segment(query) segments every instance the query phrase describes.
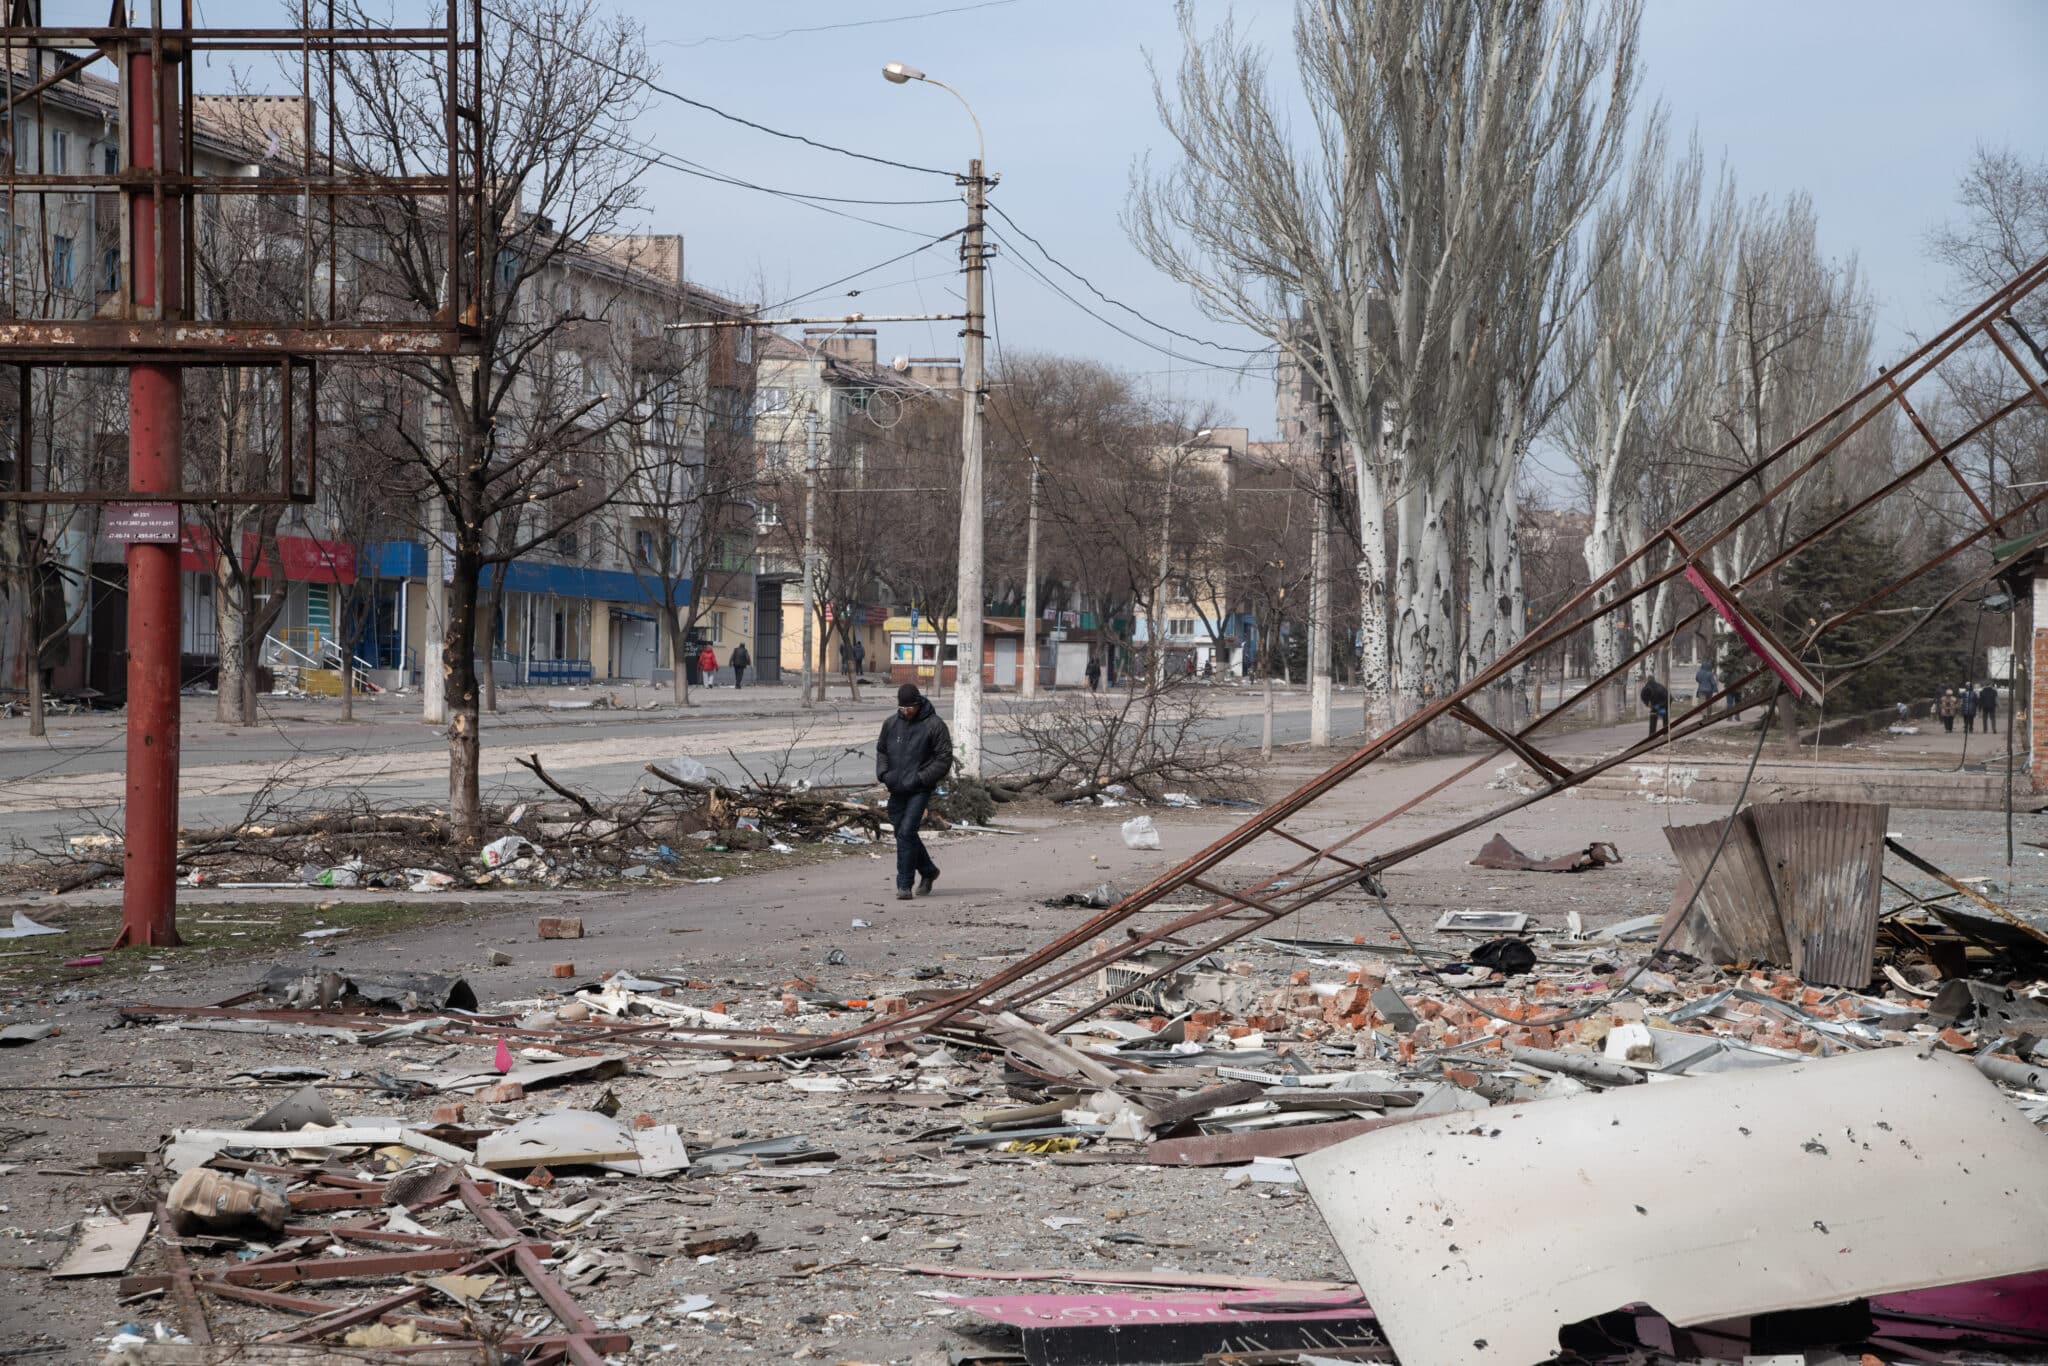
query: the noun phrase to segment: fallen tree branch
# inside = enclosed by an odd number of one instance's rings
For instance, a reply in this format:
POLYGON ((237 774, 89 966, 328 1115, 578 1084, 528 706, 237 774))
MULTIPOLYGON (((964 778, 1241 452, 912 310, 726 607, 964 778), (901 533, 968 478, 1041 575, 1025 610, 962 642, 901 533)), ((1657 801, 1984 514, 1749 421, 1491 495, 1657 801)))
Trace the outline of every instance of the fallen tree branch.
POLYGON ((599 819, 600 814, 595 806, 586 798, 556 781, 543 768, 537 754, 533 753, 526 760, 514 756, 514 762, 533 773, 539 781, 558 795, 572 802, 588 815, 599 819))

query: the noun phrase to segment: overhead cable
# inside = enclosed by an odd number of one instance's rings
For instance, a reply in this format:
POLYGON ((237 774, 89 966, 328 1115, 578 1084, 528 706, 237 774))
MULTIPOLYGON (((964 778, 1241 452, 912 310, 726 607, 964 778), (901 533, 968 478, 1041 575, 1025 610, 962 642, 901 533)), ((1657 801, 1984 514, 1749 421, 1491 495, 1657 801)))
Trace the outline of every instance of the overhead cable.
POLYGON ((847 148, 776 128, 730 112, 704 101, 692 98, 643 74, 620 67, 604 59, 560 43, 559 38, 539 33, 496 4, 487 6, 493 15, 536 41, 556 46, 576 57, 613 74, 638 83, 657 93, 731 122, 771 135, 868 162, 921 173, 956 178, 955 172, 912 164, 847 148))
POLYGON ((1117 308, 1159 330, 1189 342, 1219 350, 1251 355, 1266 354, 1272 347, 1248 348, 1218 342, 1183 332, 1150 317, 1141 311, 1107 294, 1086 277, 1051 253, 1040 240, 1026 230, 998 205, 992 202, 987 207, 1036 249, 1049 262, 1078 282, 1103 302, 1117 308))

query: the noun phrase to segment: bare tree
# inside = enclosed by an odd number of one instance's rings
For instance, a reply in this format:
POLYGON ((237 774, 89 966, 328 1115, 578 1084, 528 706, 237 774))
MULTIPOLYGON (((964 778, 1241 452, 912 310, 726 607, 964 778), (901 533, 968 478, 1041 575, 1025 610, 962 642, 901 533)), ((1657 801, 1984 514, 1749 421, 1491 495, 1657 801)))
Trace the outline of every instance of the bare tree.
POLYGON ((648 363, 661 378, 642 398, 644 412, 631 431, 634 474, 614 527, 622 552, 668 629, 674 656, 674 697, 679 706, 691 703, 684 646, 713 601, 725 596, 748 575, 756 503, 762 495, 751 417, 754 369, 739 360, 743 340, 737 329, 714 329, 700 346, 650 338, 648 363))
MULTIPOLYGON (((1691 407, 1716 365, 1714 316, 1723 308, 1726 273, 1738 226, 1732 180, 1724 174, 1716 185, 1708 181, 1697 144, 1670 162, 1660 125, 1654 123, 1639 145, 1626 188, 1603 209, 1594 232, 1605 244, 1589 290, 1571 320, 1559 363, 1573 373, 1573 388, 1555 437, 1584 482, 1591 519, 1583 550, 1589 579, 1598 580, 1641 545, 1646 527, 1661 524, 1649 502, 1677 474, 1669 432, 1657 424, 1691 407)), ((1595 620, 1592 671, 1604 675, 1616 665, 1621 640, 1613 614, 1595 620)), ((1648 613, 1638 610, 1636 631, 1648 629, 1648 613)), ((1614 693, 1601 700, 1611 718, 1614 693)))
MULTIPOLYGON (((1179 165, 1162 177, 1139 176, 1130 205, 1134 239, 1153 262, 1190 287, 1211 316, 1247 325, 1295 357, 1336 411, 1352 463, 1368 715, 1383 720, 1391 703, 1414 707, 1456 675, 1454 529, 1460 482, 1478 459, 1479 418, 1528 390, 1473 362, 1509 262, 1540 299, 1548 296, 1546 263, 1563 253, 1617 162, 1635 81, 1637 1, 1485 4, 1472 0, 1335 0, 1297 5, 1294 44, 1299 80, 1315 123, 1305 145, 1291 138, 1261 52, 1228 25, 1204 41, 1184 11, 1184 53, 1175 87, 1157 90, 1161 118, 1180 149, 1179 165)), ((1518 459, 1524 438, 1513 421, 1486 418, 1497 448, 1518 459)), ((1512 501, 1512 481, 1495 477, 1493 498, 1512 501)))
MULTIPOLYGON (((590 258, 593 238, 615 232, 638 203, 641 160, 626 148, 646 98, 647 44, 637 24, 604 15, 588 0, 539 0, 486 26, 482 107, 464 110, 464 172, 485 188, 482 222, 456 224, 476 260, 446 261, 445 207, 400 197, 361 205, 346 228, 361 244, 362 265, 375 276, 371 301, 410 316, 435 317, 451 305, 454 281, 477 269, 485 282, 475 357, 393 358, 393 414, 404 412, 409 394, 424 395, 433 420, 398 422, 403 457, 444 511, 452 563, 443 667, 448 686, 451 822, 464 840, 480 840, 478 610, 484 574, 555 538, 617 488, 591 489, 570 457, 600 458, 638 409, 607 352, 608 313, 624 307, 625 283, 594 270, 588 280, 568 278, 590 258)), ((338 155, 368 173, 404 173, 438 155, 449 73, 436 53, 351 51, 339 55, 338 155)), ((342 0, 336 23, 367 28, 384 19, 359 0, 342 0)))

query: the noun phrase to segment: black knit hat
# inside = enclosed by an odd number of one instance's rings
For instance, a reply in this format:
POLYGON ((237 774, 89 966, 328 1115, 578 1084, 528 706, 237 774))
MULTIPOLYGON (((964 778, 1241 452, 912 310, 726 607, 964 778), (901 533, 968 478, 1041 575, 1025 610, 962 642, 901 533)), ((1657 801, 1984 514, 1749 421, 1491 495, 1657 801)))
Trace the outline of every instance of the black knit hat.
POLYGON ((917 704, 921 699, 920 691, 915 684, 906 683, 899 686, 897 694, 897 706, 911 706, 917 704))

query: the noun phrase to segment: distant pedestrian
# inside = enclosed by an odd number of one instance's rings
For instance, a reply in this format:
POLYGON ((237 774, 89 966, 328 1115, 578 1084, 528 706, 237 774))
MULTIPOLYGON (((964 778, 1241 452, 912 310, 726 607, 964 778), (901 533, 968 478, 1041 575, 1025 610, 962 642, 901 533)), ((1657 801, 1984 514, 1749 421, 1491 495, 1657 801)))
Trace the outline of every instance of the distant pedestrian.
POLYGON ((1904 699, 1895 703, 1897 720, 1900 724, 1908 721, 1910 717, 1910 710, 1909 705, 1904 699))
POLYGON ((1718 679, 1711 660, 1701 662, 1695 674, 1696 694, 1696 702, 1703 702, 1719 691, 1718 679))
POLYGON ((1640 692, 1640 699, 1649 708, 1649 725, 1648 738, 1655 738, 1661 726, 1668 738, 1669 730, 1669 692, 1660 681, 1653 677, 1646 680, 1640 692))
POLYGON ((1107 687, 1114 691, 1117 684, 1116 654, 1113 649, 1108 655, 1105 663, 1106 681, 1107 687))
POLYGON ((1102 674, 1102 662, 1092 654, 1088 658, 1085 673, 1088 688, 1091 692, 1099 691, 1102 674))
POLYGON ((1963 720, 1964 731, 1966 735, 1973 733, 1975 716, 1977 711, 1977 693, 1973 684, 1966 681, 1959 692, 1958 710, 1963 720))
POLYGON ((853 644, 853 654, 854 670, 857 675, 864 675, 866 654, 863 638, 855 637, 853 644))
POLYGON ((1937 703, 1937 713, 1941 720, 1945 732, 1953 733, 1955 720, 1958 710, 1958 701, 1954 689, 1946 689, 1937 703))
POLYGON ((914 683, 903 683, 897 691, 897 710, 882 725, 876 749, 876 778, 889 792, 887 810, 897 843, 896 898, 910 900, 915 877, 917 895, 929 895, 940 871, 925 848, 919 832, 929 799, 951 770, 953 751, 947 726, 914 683))
POLYGON ((1189 677, 1195 676, 1196 670, 1196 664, 1192 652, 1184 655, 1184 676, 1189 677))
POLYGON ((1997 725, 1998 695, 1994 685, 1988 681, 1979 692, 1978 703, 1980 713, 1983 718, 1986 733, 1996 733, 1997 725))
POLYGON ((751 663, 751 656, 744 642, 736 646, 729 657, 729 662, 733 672, 734 680, 733 686, 736 690, 742 687, 745 673, 751 663))
POLYGON ((714 649, 708 641, 700 650, 697 659, 699 673, 705 687, 714 689, 717 685, 717 675, 718 665, 714 649))

